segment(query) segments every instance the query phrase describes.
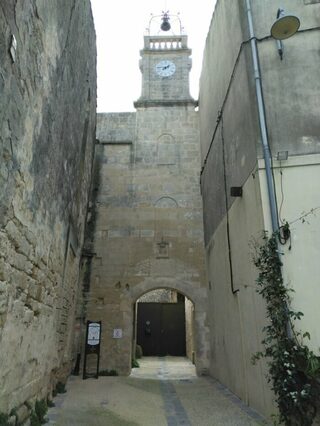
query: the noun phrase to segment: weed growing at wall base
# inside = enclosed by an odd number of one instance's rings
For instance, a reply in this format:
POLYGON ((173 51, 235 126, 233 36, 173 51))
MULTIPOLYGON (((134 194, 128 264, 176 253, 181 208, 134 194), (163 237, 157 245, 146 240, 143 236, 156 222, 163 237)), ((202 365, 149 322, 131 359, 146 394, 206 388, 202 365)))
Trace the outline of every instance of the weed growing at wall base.
POLYGON ((55 392, 56 390, 56 394, 62 394, 67 392, 65 387, 65 383, 63 383, 59 381, 56 385, 55 392))
POLYGON ((47 412, 48 408, 45 398, 41 400, 37 400, 35 404, 34 411, 31 412, 30 421, 30 425, 33 426, 40 426, 45 423, 46 423, 45 416, 47 412))
POLYGON ((134 368, 138 368, 140 367, 139 363, 136 359, 132 359, 132 362, 131 367, 134 368))
POLYGON ((47 403, 45 399, 43 399, 39 401, 37 400, 35 404, 35 412, 37 415, 41 423, 41 424, 45 423, 45 416, 48 410, 48 408, 47 403))
POLYGON ((9 424, 9 416, 7 414, 1 413, 0 414, 0 426, 8 426, 9 424))
POLYGON ((276 400, 279 410, 279 421, 290 426, 311 426, 316 415, 320 396, 320 360, 303 342, 303 338, 310 338, 309 333, 296 333, 292 321, 298 320, 303 316, 303 312, 296 312, 290 309, 289 303, 291 290, 284 285, 281 270, 282 263, 279 256, 278 245, 278 234, 273 234, 270 238, 265 232, 262 244, 255 247, 254 263, 260 272, 257 280, 258 292, 266 301, 268 324, 264 327, 265 337, 262 342, 265 351, 254 354, 252 359, 253 363, 262 358, 266 358, 269 372, 268 379, 276 396, 276 400))

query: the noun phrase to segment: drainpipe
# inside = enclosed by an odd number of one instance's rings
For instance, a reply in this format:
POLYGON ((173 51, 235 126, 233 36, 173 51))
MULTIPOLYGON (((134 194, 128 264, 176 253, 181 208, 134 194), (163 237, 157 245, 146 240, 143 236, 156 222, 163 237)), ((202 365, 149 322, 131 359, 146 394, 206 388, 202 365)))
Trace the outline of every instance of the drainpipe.
MULTIPOLYGON (((273 182, 273 178, 271 166, 271 158, 268 138, 266 124, 266 119, 263 98, 262 92, 261 77, 259 67, 257 46, 257 42, 254 34, 252 13, 250 0, 246 0, 248 24, 249 28, 254 74, 258 107, 259 119, 260 127, 264 158, 268 190, 269 203, 271 215, 272 227, 272 231, 275 232, 279 230, 278 215, 276 204, 276 200, 273 182)), ((286 330, 288 338, 293 338, 293 334, 290 322, 289 320, 286 325, 286 330)))
POLYGON ((246 0, 247 14, 249 29, 254 74, 259 120, 263 153, 265 164, 266 175, 268 191, 269 204, 271 216, 272 230, 274 232, 278 231, 278 217, 276 201, 271 164, 271 158, 266 123, 266 118, 263 99, 261 77, 259 66, 257 46, 256 38, 254 33, 252 13, 251 4, 250 0, 246 0))

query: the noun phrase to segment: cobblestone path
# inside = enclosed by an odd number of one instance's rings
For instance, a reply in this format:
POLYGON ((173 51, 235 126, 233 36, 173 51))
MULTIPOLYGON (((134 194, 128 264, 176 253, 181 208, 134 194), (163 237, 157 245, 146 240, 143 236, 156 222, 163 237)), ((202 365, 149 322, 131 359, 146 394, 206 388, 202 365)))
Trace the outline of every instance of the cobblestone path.
POLYGON ((71 377, 67 384, 67 393, 57 396, 54 401, 56 406, 50 409, 48 415, 50 425, 65 426, 210 426, 250 426, 267 424, 262 417, 246 406, 234 395, 224 387, 213 379, 205 377, 197 377, 193 365, 185 358, 145 358, 140 361, 141 368, 135 369, 130 377, 99 377, 99 379, 88 379, 84 381, 79 377, 71 377))

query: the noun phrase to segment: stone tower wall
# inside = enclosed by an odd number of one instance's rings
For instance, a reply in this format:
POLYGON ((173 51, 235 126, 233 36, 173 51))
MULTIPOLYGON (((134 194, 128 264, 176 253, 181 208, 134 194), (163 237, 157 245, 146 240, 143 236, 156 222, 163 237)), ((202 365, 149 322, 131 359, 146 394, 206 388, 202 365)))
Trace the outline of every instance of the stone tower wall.
MULTIPOLYGON (((174 78, 174 84, 172 84, 173 78, 165 80, 154 73, 147 74, 144 78, 142 89, 141 99, 169 100, 186 99, 190 99, 189 86, 189 70, 191 66, 191 61, 185 53, 191 54, 191 50, 174 51, 169 54, 165 52, 167 59, 174 62, 177 68, 174 78)), ((153 51, 151 51, 151 55, 145 55, 140 64, 141 71, 155 68, 157 63, 162 59, 163 55, 162 51, 157 51, 158 55, 156 57, 153 51)))
POLYGON ((88 272, 86 304, 87 319, 102 321, 101 369, 115 369, 121 374, 129 374, 131 367, 134 304, 146 292, 159 288, 167 288, 179 291, 194 302, 195 310, 196 365, 199 373, 204 373, 208 366, 208 332, 206 318, 206 285, 203 246, 202 212, 199 185, 199 143, 198 116, 192 107, 163 107, 142 108, 131 114, 99 114, 97 130, 99 142, 96 152, 96 181, 92 209, 95 225, 87 241, 88 247, 91 251, 88 272), (124 333, 120 339, 113 338, 113 329, 121 329, 124 333))
POLYGON ((142 85, 141 96, 135 104, 138 108, 147 104, 159 104, 163 106, 169 103, 175 102, 195 104, 195 101, 191 98, 189 88, 189 74, 192 63, 190 56, 192 51, 187 46, 187 36, 144 36, 144 49, 141 51, 140 68, 142 75, 142 85), (175 72, 171 75, 164 78, 156 72, 156 65, 164 59, 174 63, 175 67, 175 72))
POLYGON ((21 422, 28 411, 25 402, 46 396, 58 380, 63 380, 74 364, 75 355, 79 350, 75 335, 79 326, 76 322, 76 306, 79 296, 78 273, 91 174, 96 115, 96 56, 94 27, 89 0, 78 2, 70 0, 31 1, 16 1, 2 0, 0 10, 0 91, 1 95, 0 114, 0 368, 0 412, 17 408, 21 416, 17 419, 21 422), (16 47, 11 43, 15 36, 16 47))

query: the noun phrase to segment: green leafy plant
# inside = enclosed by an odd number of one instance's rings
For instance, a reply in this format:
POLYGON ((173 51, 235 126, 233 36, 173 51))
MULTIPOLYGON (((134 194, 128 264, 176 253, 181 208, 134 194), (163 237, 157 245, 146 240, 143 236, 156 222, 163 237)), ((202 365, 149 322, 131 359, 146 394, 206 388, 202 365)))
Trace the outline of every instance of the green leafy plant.
POLYGON ((48 398, 47 401, 47 406, 48 408, 55 407, 55 402, 54 404, 53 400, 48 398))
POLYGON ((17 414, 17 408, 15 407, 13 408, 12 408, 9 414, 9 417, 14 416, 18 415, 17 414))
POLYGON ((257 246, 253 262, 260 272, 257 280, 258 292, 266 300, 267 316, 270 322, 264 328, 265 336, 262 342, 265 351, 256 353, 252 359, 254 363, 261 358, 266 358, 269 372, 268 379, 276 396, 276 400, 279 410, 279 421, 291 426, 311 426, 315 417, 319 403, 320 387, 319 381, 320 373, 320 359, 302 342, 306 338, 310 338, 309 333, 295 333, 293 320, 300 320, 304 313, 290 310, 290 290, 284 284, 281 271, 282 264, 278 249, 278 234, 273 234, 270 238, 264 233, 262 245, 257 246))
POLYGON ((139 363, 136 359, 132 359, 132 366, 131 364, 132 368, 139 368, 140 367, 139 363))
POLYGON ((43 399, 39 401, 37 400, 35 404, 35 412, 41 424, 45 423, 45 416, 48 410, 48 408, 47 403, 45 399, 43 399))
POLYGON ((58 382, 55 389, 56 393, 56 394, 60 394, 65 393, 67 392, 65 387, 65 383, 61 382, 58 382))
POLYGON ((7 414, 1 413, 0 414, 0 426, 9 426, 9 416, 7 414))
POLYGON ((41 424, 42 424, 37 415, 35 411, 33 411, 31 412, 30 421, 30 426, 41 426, 41 424))

